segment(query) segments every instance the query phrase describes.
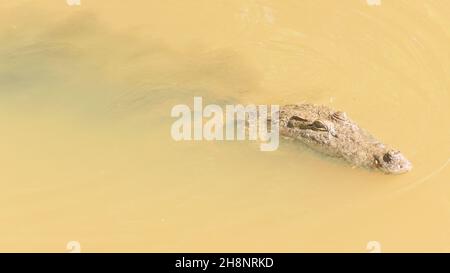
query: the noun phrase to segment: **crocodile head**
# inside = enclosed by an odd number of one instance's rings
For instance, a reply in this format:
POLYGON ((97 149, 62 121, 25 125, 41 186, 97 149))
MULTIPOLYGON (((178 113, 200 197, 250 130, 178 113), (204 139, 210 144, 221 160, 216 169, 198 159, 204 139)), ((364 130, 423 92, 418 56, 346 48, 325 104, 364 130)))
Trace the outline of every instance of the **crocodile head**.
POLYGON ((297 105, 287 105, 282 107, 280 113, 280 133, 288 137, 299 140, 316 150, 329 155, 342 158, 353 165, 371 168, 390 174, 399 174, 409 172, 412 168, 412 164, 398 151, 388 147, 376 139, 348 117, 346 113, 341 111, 337 111, 325 106, 310 104, 301 104, 297 105))
POLYGON ((399 174, 407 172, 412 169, 412 165, 399 151, 390 149, 374 155, 375 165, 382 171, 386 173, 393 174, 399 174))

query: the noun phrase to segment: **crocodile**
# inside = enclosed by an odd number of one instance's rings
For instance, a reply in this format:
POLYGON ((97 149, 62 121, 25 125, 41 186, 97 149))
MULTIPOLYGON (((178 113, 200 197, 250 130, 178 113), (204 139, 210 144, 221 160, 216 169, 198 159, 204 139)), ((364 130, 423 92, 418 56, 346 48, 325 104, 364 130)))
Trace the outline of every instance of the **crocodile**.
POLYGON ((300 141, 315 150, 331 156, 341 158, 355 166, 378 170, 388 174, 399 174, 407 172, 412 169, 412 165, 401 152, 386 145, 376 139, 348 117, 346 113, 341 111, 336 111, 326 106, 305 103, 296 105, 287 105, 280 107, 279 114, 279 129, 282 136, 300 141))

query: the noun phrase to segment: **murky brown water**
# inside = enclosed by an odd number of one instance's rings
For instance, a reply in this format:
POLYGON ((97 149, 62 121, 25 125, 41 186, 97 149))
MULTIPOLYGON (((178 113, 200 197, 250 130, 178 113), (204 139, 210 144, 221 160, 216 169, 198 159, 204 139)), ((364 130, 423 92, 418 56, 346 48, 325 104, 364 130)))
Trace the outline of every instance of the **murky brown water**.
POLYGON ((0 208, 0 251, 41 251, 64 252, 68 241, 79 241, 83 251, 205 251, 250 251, 265 252, 344 251, 365 252, 368 241, 379 241, 382 251, 450 251, 450 186, 449 182, 450 91, 450 4, 445 1, 382 1, 380 6, 369 6, 366 1, 199 1, 97 1, 81 0, 81 6, 68 6, 65 1, 3 1, 0 5, 0 208), (414 164, 413 172, 399 176, 390 176, 349 167, 343 163, 320 156, 299 145, 282 142, 278 151, 262 153, 253 142, 174 142, 170 136, 170 110, 174 104, 192 104, 193 95, 203 96, 205 103, 259 103, 280 104, 304 101, 328 105, 344 111, 379 138, 403 151, 414 164))

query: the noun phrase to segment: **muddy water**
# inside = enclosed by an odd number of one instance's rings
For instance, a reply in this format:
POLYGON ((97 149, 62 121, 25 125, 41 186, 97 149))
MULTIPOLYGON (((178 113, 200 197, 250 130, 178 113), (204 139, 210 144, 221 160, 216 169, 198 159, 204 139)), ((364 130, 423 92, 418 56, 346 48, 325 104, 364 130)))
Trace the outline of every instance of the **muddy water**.
POLYGON ((450 59, 450 4, 443 1, 381 1, 381 5, 370 5, 365 1, 134 1, 126 4, 122 1, 81 1, 81 6, 68 6, 64 0, 44 1, 13 1, 0 3, 0 222, 0 251, 41 251, 64 252, 69 241, 79 241, 82 251, 297 251, 343 251, 366 252, 369 241, 377 241, 382 251, 450 251, 449 117, 450 59), (314 153, 297 144, 282 142, 276 152, 261 152, 255 142, 174 142, 170 135, 170 109, 177 104, 191 104, 195 95, 202 96, 205 104, 250 103, 284 104, 304 101, 323 104, 343 110, 380 139, 400 149, 414 164, 413 172, 394 177, 358 169, 314 153))

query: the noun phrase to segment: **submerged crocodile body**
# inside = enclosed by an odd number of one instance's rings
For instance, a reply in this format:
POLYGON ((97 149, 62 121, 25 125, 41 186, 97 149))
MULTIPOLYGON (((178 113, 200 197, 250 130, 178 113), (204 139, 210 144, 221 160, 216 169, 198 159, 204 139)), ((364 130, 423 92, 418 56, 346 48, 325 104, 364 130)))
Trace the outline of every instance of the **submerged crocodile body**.
POLYGON ((412 165, 400 152, 385 145, 373 137, 368 133, 362 129, 343 112, 334 110, 328 107, 324 106, 309 104, 301 104, 297 105, 287 105, 280 108, 279 116, 280 120, 279 127, 281 135, 301 141, 310 147, 331 156, 342 158, 353 165, 379 170, 391 174, 399 174, 407 172, 412 169, 412 165))

